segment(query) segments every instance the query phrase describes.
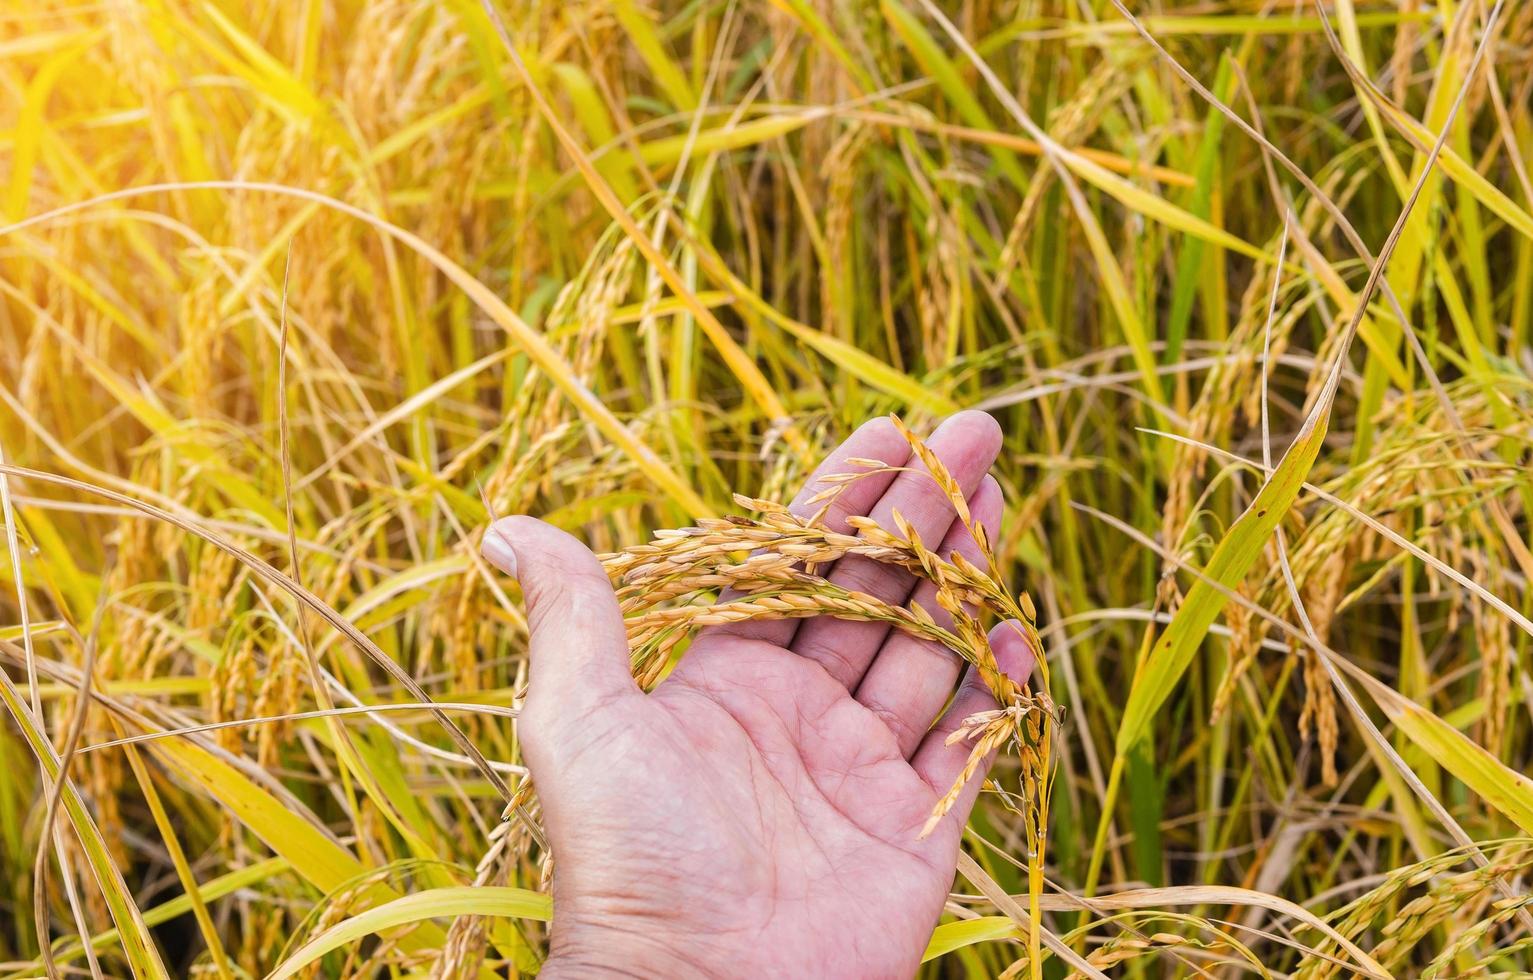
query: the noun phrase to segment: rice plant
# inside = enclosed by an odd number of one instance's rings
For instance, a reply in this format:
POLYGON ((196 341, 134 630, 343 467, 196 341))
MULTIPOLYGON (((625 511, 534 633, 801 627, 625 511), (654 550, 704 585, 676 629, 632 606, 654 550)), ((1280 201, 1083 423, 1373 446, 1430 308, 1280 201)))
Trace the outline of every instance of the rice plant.
MULTIPOLYGON (((954 733, 975 761, 1000 753, 967 828, 959 872, 921 970, 928 976, 1479 976, 1533 971, 1533 680, 1533 4, 1504 0, 858 0, 589 0, 560 4, 466 0, 0 0, 0 702, 0 976, 504 976, 536 973, 547 952, 550 858, 516 728, 527 683, 527 628, 517 588, 479 557, 484 529, 500 514, 538 515, 601 550, 629 623, 635 677, 649 687, 684 659, 694 630, 722 622, 824 615, 873 620, 939 643, 975 666, 999 704, 954 733), (974 557, 946 553, 899 520, 838 530, 785 509, 827 451, 867 419, 891 415, 972 536, 974 557), (960 408, 989 412, 1005 434, 996 468, 1008 518, 988 530, 922 436, 960 408), (902 567, 930 585, 953 624, 834 585, 822 571, 847 554, 902 567), (996 670, 986 630, 1014 621, 1041 661, 1026 686, 996 670)), ((885 464, 861 459, 809 491, 823 504, 885 464)))

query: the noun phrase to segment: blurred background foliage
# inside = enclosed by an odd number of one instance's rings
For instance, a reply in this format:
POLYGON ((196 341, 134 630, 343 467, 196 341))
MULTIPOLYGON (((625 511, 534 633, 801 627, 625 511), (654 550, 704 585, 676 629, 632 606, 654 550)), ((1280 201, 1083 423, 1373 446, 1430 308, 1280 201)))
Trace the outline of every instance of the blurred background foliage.
MULTIPOLYGON (((0 654, 9 680, 0 756, 0 976, 37 975, 45 941, 64 970, 262 975, 309 938, 408 892, 472 883, 538 890, 544 854, 471 758, 375 659, 384 656, 439 701, 512 787, 520 782, 512 710, 525 680, 524 633, 513 595, 474 556, 487 510, 542 515, 607 550, 731 505, 729 493, 788 494, 818 455, 866 417, 895 411, 919 428, 962 406, 991 410, 1008 433, 997 471, 1010 505, 999 547, 1015 586, 1036 599, 1057 701, 1067 708, 1045 865, 1056 898, 1045 924, 1101 969, 1153 975, 1256 964, 1318 976, 1361 969, 1340 936, 1399 974, 1525 969, 1532 924, 1520 898, 1533 824, 1528 668, 1533 337, 1533 5, 1479 0, 1116 2, 1081 0, 729 0, 500 3, 521 68, 470 0, 9 0, 0 7, 0 445, 8 470, 0 654), (1278 460, 1316 407, 1329 423, 1299 496, 1228 586, 1135 738, 1122 725, 1154 642, 1264 484, 1263 452, 1278 460), (1378 290, 1344 343, 1372 265, 1413 190, 1420 189, 1378 290), (296 581, 374 645, 374 657, 292 596, 296 581), (1129 895, 1081 913, 1061 895, 1129 895), (1328 918, 1335 937, 1259 893, 1328 918), (1229 120, 1179 73, 1185 70, 1239 118, 1229 120), (131 747, 100 742, 171 730, 131 747), (1341 357, 1334 401, 1322 384, 1341 357)), ((508 919, 466 900, 317 960, 319 976, 536 970, 547 909, 530 898, 508 919)), ((985 975, 1025 967, 1004 911, 960 883, 928 971, 985 975)), ((976 811, 971 853, 1001 889, 1027 890, 1018 818, 990 798, 976 811)))

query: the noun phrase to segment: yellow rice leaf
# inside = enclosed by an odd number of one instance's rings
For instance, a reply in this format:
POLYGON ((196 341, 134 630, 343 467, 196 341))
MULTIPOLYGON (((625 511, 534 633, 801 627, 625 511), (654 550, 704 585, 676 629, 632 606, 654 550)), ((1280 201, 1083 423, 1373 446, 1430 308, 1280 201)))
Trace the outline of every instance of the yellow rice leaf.
MULTIPOLYGON (((228 764, 185 739, 156 739, 147 744, 181 775, 216 799, 277 854, 288 860, 297 872, 322 892, 329 893, 345 886, 365 871, 363 864, 349 851, 315 825, 228 764)), ((379 884, 378 891, 392 891, 379 884)))
POLYGON ((453 102, 422 116, 392 132, 373 146, 367 155, 368 163, 376 166, 392 158, 433 132, 456 120, 489 104, 493 93, 489 86, 481 84, 471 88, 453 102))
MULTIPOLYGON (((280 856, 261 860, 201 883, 197 889, 203 902, 211 902, 241 889, 256 885, 290 869, 288 862, 280 856)), ((191 911, 192 897, 184 893, 142 912, 142 918, 147 926, 161 925, 191 911)), ((78 938, 54 953, 55 961, 62 964, 83 955, 84 948, 78 938)), ((119 934, 115 928, 97 934, 90 939, 90 946, 99 952, 117 940, 119 934)))
MULTIPOLYGON (((612 142, 617 134, 607 108, 593 79, 583 68, 567 61, 553 64, 550 70, 564 91, 591 145, 605 145, 612 142)), ((640 193, 629 172, 631 158, 624 152, 593 161, 599 173, 610 182, 619 199, 631 206, 638 198, 640 193)))
POLYGON ((945 955, 958 949, 984 942, 1010 938, 1021 939, 1022 935, 1016 923, 1009 916, 983 916, 978 918, 943 923, 935 929, 922 958, 923 963, 945 955))
POLYGON ((655 82, 676 109, 684 111, 694 109, 698 102, 684 72, 667 53, 651 19, 644 11, 639 10, 631 0, 614 0, 610 10, 652 73, 655 82))
MULTIPOLYGON (((1533 239, 1533 215, 1520 206, 1479 172, 1473 164, 1445 145, 1438 156, 1437 164, 1448 177, 1465 188, 1485 207, 1522 235, 1533 239)), ((1373 105, 1377 106, 1385 120, 1423 151, 1436 143, 1439 134, 1394 105, 1373 83, 1365 78, 1354 78, 1373 105)))
POLYGON ((1506 766, 1484 748, 1439 716, 1380 682, 1365 685, 1376 702, 1394 724, 1432 759, 1463 782, 1474 792, 1518 826, 1524 834, 1533 834, 1533 779, 1506 766))
POLYGON ((1075 174, 1111 196, 1129 209, 1173 229, 1259 261, 1270 263, 1274 257, 1264 250, 1187 211, 1166 199, 1139 187, 1086 157, 1062 148, 1059 155, 1063 163, 1075 174))
POLYGON ((938 415, 947 415, 957 410, 958 406, 946 396, 873 356, 829 334, 818 331, 786 318, 775 320, 784 329, 825 358, 871 387, 899 398, 907 404, 938 415))
POLYGON ((323 107, 319 99, 278 59, 271 54, 212 3, 203 3, 203 11, 245 61, 242 66, 236 59, 225 59, 247 70, 240 72, 254 83, 260 92, 277 104, 287 108, 302 118, 311 118, 319 115, 323 107))
POLYGON ((640 149, 640 157, 644 162, 653 166, 661 166, 676 162, 690 145, 692 155, 698 156, 757 145, 800 129, 817 119, 824 118, 825 113, 814 112, 771 116, 736 125, 701 130, 693 138, 686 133, 645 142, 640 149))
POLYGON ((1245 576, 1296 498, 1323 445, 1328 426, 1328 399, 1313 413, 1261 490, 1219 543, 1210 562, 1137 672, 1117 735, 1117 752, 1123 756, 1147 732, 1156 712, 1174 690, 1212 624, 1228 601, 1228 594, 1215 585, 1232 590, 1245 576))
MULTIPOLYGON (((312 823, 234 768, 186 739, 158 739, 148 744, 171 766, 214 798, 313 886, 326 895, 351 886, 368 870, 352 853, 312 823)), ((441 945, 446 936, 432 926, 408 937, 409 948, 425 948, 441 945)), ((373 903, 385 903, 399 896, 397 891, 380 881, 365 891, 373 903)))
POLYGON ((365 627, 365 617, 419 602, 416 592, 441 579, 460 575, 471 567, 469 559, 460 553, 410 567, 385 579, 355 598, 341 613, 344 618, 365 627))
POLYGON ((552 913, 552 902, 548 895, 525 889, 502 886, 461 886, 431 889, 411 894, 361 912, 329 928, 299 948, 269 976, 267 980, 286 980, 330 952, 373 934, 435 918, 451 918, 466 915, 517 918, 548 921, 552 913))
POLYGON ((50 52, 67 47, 86 37, 88 33, 80 30, 35 31, 20 37, 9 38, 0 43, 0 59, 10 64, 26 56, 50 52))
POLYGON ((55 85, 102 35, 102 31, 93 31, 49 57, 36 72, 27 86, 14 127, 15 140, 8 165, 12 175, 3 206, 7 217, 16 218, 26 211, 35 169, 34 165, 41 143, 48 137, 49 129, 45 121, 46 108, 55 85))
POLYGON ((865 67, 852 56, 836 32, 808 0, 770 0, 772 6, 795 19, 803 30, 814 39, 815 44, 830 52, 857 83, 861 91, 867 91, 875 86, 865 67))
MULTIPOLYGON (((31 622, 27 631, 35 638, 63 631, 63 622, 55 620, 38 622, 31 622)), ((0 627, 0 640, 9 641, 19 641, 23 635, 23 631, 20 625, 0 627)))

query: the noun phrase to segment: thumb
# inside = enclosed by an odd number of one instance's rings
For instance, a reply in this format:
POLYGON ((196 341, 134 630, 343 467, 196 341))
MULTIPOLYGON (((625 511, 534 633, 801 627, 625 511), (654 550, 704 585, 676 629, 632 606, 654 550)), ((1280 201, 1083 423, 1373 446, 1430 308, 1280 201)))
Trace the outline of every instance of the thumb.
POLYGON ((594 555, 577 538, 542 521, 524 515, 501 518, 486 531, 481 547, 484 558, 520 582, 526 605, 530 639, 531 696, 573 708, 638 690, 630 673, 627 637, 621 612, 607 575, 594 555))

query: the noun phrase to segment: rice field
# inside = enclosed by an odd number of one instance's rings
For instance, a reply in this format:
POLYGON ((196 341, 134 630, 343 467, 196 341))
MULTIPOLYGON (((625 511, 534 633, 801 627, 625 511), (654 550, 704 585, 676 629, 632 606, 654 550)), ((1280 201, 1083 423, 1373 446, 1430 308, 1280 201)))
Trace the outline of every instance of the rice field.
POLYGON ((0 0, 0 772, 0 976, 473 977, 536 974, 548 948, 548 854, 516 727, 527 680, 527 624, 517 586, 478 557, 491 518, 531 513, 602 551, 626 605, 637 676, 649 684, 684 657, 690 629, 732 615, 874 617, 994 667, 978 615, 942 637, 916 613, 836 594, 794 565, 861 553, 911 569, 960 603, 1026 622, 1043 661, 1025 691, 992 670, 992 690, 1015 705, 967 734, 1002 754, 980 798, 922 976, 1512 976, 1533 968, 1533 209, 1533 4, 1503 0, 769 0, 443 0, 0 0), (961 408, 989 412, 1004 432, 996 475, 1008 509, 981 565, 947 561, 897 526, 838 536, 781 513, 820 459, 866 419, 893 414, 918 437, 961 408), (778 595, 743 611, 720 606, 720 585, 778 595))

